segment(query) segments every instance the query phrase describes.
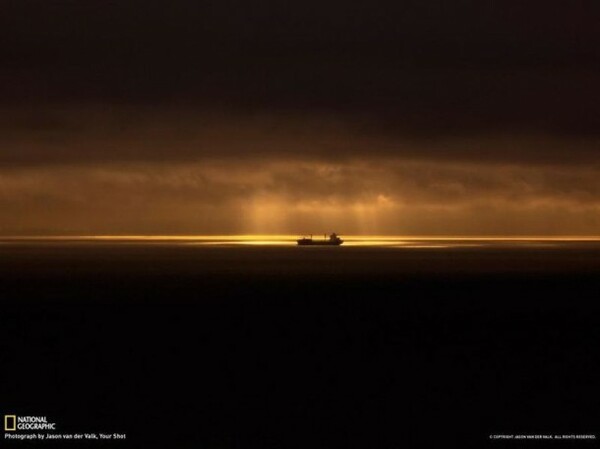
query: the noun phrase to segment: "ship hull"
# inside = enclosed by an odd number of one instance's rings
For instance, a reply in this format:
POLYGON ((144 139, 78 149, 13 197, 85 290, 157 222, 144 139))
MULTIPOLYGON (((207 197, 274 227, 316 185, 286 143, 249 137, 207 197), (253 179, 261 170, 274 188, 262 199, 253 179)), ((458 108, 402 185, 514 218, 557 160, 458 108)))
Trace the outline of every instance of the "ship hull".
POLYGON ((302 240, 298 240, 297 243, 300 246, 340 246, 343 242, 343 240, 335 241, 320 241, 302 240))

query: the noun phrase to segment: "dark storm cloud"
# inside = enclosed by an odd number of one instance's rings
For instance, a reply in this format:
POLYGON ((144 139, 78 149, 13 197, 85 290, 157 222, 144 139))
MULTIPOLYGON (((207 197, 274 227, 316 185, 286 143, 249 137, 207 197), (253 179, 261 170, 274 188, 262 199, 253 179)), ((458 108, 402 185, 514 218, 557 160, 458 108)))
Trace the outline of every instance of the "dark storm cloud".
POLYGON ((541 133, 497 131, 427 136, 404 133, 365 116, 323 113, 301 114, 291 111, 245 114, 220 111, 201 111, 161 108, 148 108, 94 105, 85 107, 80 106, 33 108, 28 107, 0 109, 0 167, 123 162, 154 162, 199 161, 220 158, 267 160, 273 159, 342 161, 359 159, 371 160, 392 158, 449 161, 466 161, 496 163, 551 164, 598 164, 599 139, 590 135, 569 136, 541 133))
POLYGON ((344 2, 336 0, 295 2, 265 1, 259 3, 236 1, 202 2, 179 0, 167 2, 101 2, 96 0, 53 2, 33 0, 6 2, 0 20, 1 53, 0 95, 6 105, 57 103, 86 104, 91 103, 170 106, 200 111, 225 110, 247 115, 259 111, 291 111, 295 114, 357 115, 377 124, 377 132, 414 136, 447 136, 493 133, 527 133, 597 138, 600 110, 596 100, 600 95, 598 55, 600 36, 596 31, 598 2, 546 3, 459 1, 344 2))
POLYGON ((351 1, 188 1, 11 0, 3 3, 0 18, 0 230, 2 234, 296 232, 345 224, 345 232, 370 233, 597 234, 599 222, 600 79, 598 18, 600 3, 593 1, 544 3, 515 1, 487 2, 472 0, 351 1))

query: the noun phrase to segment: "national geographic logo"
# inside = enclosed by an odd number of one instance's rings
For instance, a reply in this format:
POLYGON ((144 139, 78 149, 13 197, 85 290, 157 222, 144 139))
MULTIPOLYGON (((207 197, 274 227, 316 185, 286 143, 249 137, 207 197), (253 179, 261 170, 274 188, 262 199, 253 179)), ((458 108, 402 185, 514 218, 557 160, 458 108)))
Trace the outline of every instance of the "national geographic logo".
POLYGON ((21 431, 51 430, 56 430, 56 424, 52 422, 48 422, 47 416, 28 416, 6 415, 4 417, 4 429, 6 432, 21 431))
POLYGON ((16 415, 5 415, 4 418, 4 430, 7 431, 16 431, 16 415))

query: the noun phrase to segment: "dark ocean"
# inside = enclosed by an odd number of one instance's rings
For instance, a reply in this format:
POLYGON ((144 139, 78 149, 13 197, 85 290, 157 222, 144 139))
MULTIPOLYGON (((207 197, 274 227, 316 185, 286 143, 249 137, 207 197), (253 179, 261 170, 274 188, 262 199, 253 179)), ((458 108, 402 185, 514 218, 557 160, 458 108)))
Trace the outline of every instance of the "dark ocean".
MULTIPOLYGON (((498 435, 595 435, 600 439, 600 241, 546 240, 386 240, 349 242, 341 247, 302 248, 285 241, 234 242, 222 241, 81 240, 7 240, 0 242, 0 414, 48 416, 65 432, 117 432, 127 434, 127 440, 104 443, 102 447, 229 448, 349 448, 392 449, 420 447, 521 447, 518 441, 493 439, 498 435)), ((35 447, 100 447, 99 442, 36 442, 35 447)), ((526 441, 530 447, 564 446, 566 441, 526 441)), ((578 447, 598 446, 598 440, 570 441, 578 447)), ((2 441, 6 447, 25 447, 23 441, 2 441)))

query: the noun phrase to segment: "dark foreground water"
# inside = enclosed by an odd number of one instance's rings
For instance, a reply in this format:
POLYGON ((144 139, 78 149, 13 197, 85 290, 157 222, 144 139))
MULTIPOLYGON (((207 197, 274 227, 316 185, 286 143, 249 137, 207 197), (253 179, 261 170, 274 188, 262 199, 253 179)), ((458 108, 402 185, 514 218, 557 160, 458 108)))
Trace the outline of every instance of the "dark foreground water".
MULTIPOLYGON (((437 243, 402 246, 352 246, 337 248, 298 248, 294 246, 109 242, 5 242, 0 245, 0 414, 42 415, 55 422, 63 432, 126 432, 127 441, 113 442, 110 447, 221 448, 303 448, 500 447, 523 447, 517 442, 490 440, 490 435, 553 435, 594 434, 600 438, 600 294, 600 244, 592 242, 532 242, 441 245, 437 243)), ((565 441, 526 441, 527 446, 565 446, 565 441)), ((579 447, 598 446, 598 440, 569 441, 579 447)), ((55 447, 83 447, 84 443, 61 441, 55 447)), ((2 441, 8 447, 25 447, 22 441, 2 441)), ((53 445, 37 441, 36 448, 53 445)))

